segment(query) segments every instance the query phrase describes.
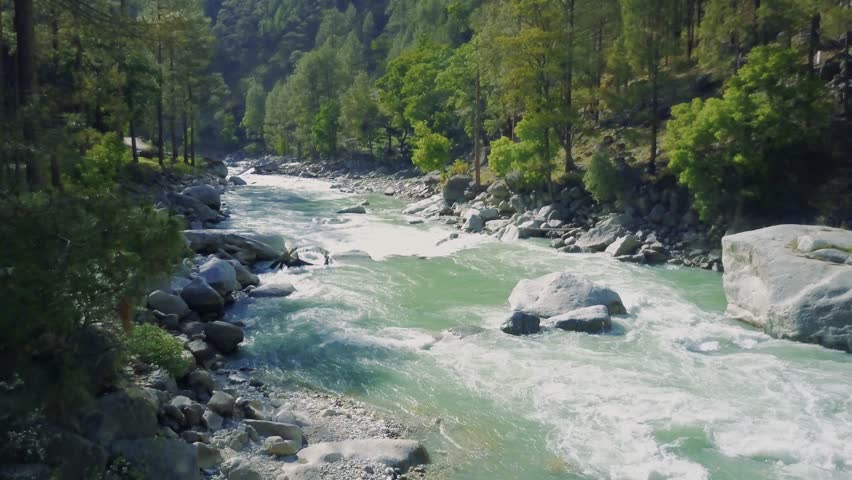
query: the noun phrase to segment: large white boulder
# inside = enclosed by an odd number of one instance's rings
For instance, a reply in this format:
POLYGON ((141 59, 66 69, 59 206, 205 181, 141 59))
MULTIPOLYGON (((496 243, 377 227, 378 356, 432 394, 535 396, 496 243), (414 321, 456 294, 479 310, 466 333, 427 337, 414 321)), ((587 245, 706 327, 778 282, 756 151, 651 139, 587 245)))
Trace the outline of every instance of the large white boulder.
POLYGON ((819 343, 831 348, 852 351, 852 266, 822 259, 814 253, 828 249, 846 252, 852 251, 852 232, 835 228, 797 225, 780 225, 723 237, 724 286, 728 302, 728 315, 759 327, 772 336, 806 342, 819 343))
POLYGON ((582 308, 600 305, 607 307, 608 311, 613 314, 627 313, 619 295, 611 289, 598 286, 592 282, 568 273, 555 272, 536 279, 525 279, 520 281, 513 290, 509 298, 510 307, 514 311, 518 311, 544 318, 553 317, 582 308))

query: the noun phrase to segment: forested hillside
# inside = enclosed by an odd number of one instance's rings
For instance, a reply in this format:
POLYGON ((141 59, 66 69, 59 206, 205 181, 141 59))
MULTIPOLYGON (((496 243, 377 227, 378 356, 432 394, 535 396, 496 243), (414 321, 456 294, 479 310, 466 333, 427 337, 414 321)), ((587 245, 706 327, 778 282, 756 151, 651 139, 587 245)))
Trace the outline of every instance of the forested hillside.
POLYGON ((625 168, 634 167, 653 176, 672 172, 696 194, 697 206, 707 219, 750 206, 761 214, 791 207, 778 203, 777 192, 789 192, 795 203, 844 166, 837 161, 848 155, 848 76, 843 58, 848 49, 847 32, 852 29, 852 10, 847 2, 798 0, 745 1, 689 0, 392 0, 368 2, 282 0, 242 1, 207 1, 206 6, 218 42, 212 69, 221 73, 232 94, 218 114, 226 146, 248 145, 249 152, 272 151, 308 160, 363 154, 378 161, 413 161, 423 172, 444 168, 457 159, 474 164, 489 162, 491 174, 510 177, 521 188, 543 188, 590 163, 600 178, 587 180, 603 200, 623 196, 625 168), (616 147, 595 155, 604 138, 616 147))

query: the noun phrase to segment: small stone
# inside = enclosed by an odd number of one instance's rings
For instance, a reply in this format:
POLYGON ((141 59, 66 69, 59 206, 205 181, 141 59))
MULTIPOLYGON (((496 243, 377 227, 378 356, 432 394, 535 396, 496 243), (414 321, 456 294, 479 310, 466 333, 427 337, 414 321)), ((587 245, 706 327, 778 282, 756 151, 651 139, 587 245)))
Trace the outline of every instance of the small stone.
POLYGON ((206 424, 208 431, 214 432, 222 429, 223 424, 224 420, 222 416, 210 410, 206 410, 203 415, 204 423, 206 424))
POLYGON ((278 436, 272 436, 265 439, 263 444, 264 446, 264 451, 268 454, 278 456, 287 456, 296 454, 300 449, 301 445, 291 440, 285 440, 278 436))
POLYGON ((230 416, 233 411, 235 403, 233 396, 221 391, 215 391, 207 404, 208 408, 212 411, 223 416, 230 416))
POLYGON ((186 345, 187 350, 195 357, 198 362, 204 362, 213 358, 216 353, 212 346, 203 340, 193 340, 186 345))

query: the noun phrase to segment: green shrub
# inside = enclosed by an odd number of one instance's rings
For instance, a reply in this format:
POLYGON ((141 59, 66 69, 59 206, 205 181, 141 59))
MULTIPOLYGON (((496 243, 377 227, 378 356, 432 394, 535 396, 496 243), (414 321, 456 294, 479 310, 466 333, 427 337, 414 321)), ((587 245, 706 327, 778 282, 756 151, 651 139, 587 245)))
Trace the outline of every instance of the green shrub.
POLYGON ((670 158, 670 168, 694 195, 696 208, 704 219, 710 219, 719 214, 731 214, 741 207, 780 211, 803 203, 799 200, 809 193, 806 179, 819 169, 831 117, 831 97, 823 82, 802 68, 797 51, 774 46, 754 48, 748 55, 747 64, 725 83, 722 98, 698 99, 674 107, 662 145, 670 158))
POLYGON ((78 165, 75 181, 84 189, 99 190, 107 190, 113 187, 121 170, 130 160, 131 153, 123 141, 117 134, 111 132, 102 136, 99 142, 87 151, 83 162, 78 165))
POLYGON ((586 188, 598 202, 608 202, 618 199, 622 197, 626 189, 624 173, 619 170, 606 153, 598 150, 592 158, 583 177, 583 182, 586 188))
POLYGON ((461 160, 456 160, 449 168, 447 174, 450 177, 458 175, 465 175, 469 173, 469 164, 461 160))
POLYGON ((183 376, 190 367, 189 361, 182 356, 183 350, 182 344, 170 334, 157 326, 152 324, 143 324, 135 327, 126 338, 126 346, 129 353, 135 356, 144 363, 153 364, 163 368, 176 378, 183 376))
POLYGON ((244 147, 244 151, 250 155, 254 155, 260 152, 261 150, 261 146, 256 142, 252 142, 244 147))
POLYGON ((549 181, 554 168, 554 161, 559 148, 559 144, 554 129, 549 126, 548 119, 537 115, 528 115, 517 125, 516 132, 520 141, 516 142, 509 138, 503 137, 492 142, 488 160, 492 170, 498 177, 508 178, 511 173, 516 173, 521 187, 532 187, 539 186, 549 181))
POLYGON ((440 134, 432 132, 422 121, 415 125, 415 135, 416 137, 412 159, 413 164, 422 172, 427 173, 436 170, 443 170, 450 157, 450 140, 440 134))

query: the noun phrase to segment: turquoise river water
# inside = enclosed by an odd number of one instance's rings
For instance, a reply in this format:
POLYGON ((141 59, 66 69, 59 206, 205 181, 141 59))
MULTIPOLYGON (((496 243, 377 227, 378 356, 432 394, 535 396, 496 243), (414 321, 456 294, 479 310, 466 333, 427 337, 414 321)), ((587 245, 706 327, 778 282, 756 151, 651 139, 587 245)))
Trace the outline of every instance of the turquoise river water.
POLYGON ((330 266, 263 274, 262 280, 288 279, 299 291, 288 298, 259 300, 229 315, 255 324, 244 352, 250 362, 274 383, 303 383, 357 397, 416 426, 416 434, 434 457, 433 478, 460 480, 529 479, 852 479, 852 355, 774 339, 724 317, 725 301, 720 274, 693 269, 622 264, 604 255, 566 255, 535 241, 503 243, 482 235, 469 235, 435 246, 456 229, 434 224, 409 225, 401 213, 404 203, 388 197, 341 194, 321 180, 247 175, 250 185, 233 190, 225 198, 235 216, 224 226, 280 236, 295 245, 319 245, 334 253, 358 249, 373 257, 343 259, 330 266), (566 270, 604 284, 619 292, 630 313, 618 318, 613 334, 597 336, 558 331, 513 338, 497 328, 508 312, 507 297, 518 280, 566 270), (334 211, 367 198, 369 215, 335 215, 334 211), (453 327, 482 327, 481 332, 463 337, 441 333, 453 327))

